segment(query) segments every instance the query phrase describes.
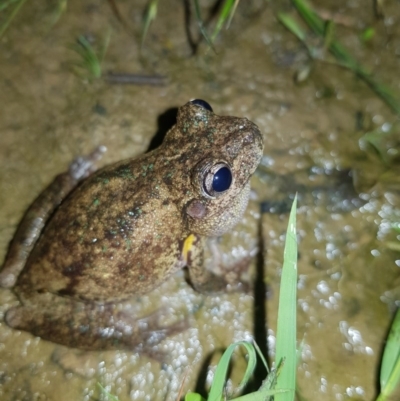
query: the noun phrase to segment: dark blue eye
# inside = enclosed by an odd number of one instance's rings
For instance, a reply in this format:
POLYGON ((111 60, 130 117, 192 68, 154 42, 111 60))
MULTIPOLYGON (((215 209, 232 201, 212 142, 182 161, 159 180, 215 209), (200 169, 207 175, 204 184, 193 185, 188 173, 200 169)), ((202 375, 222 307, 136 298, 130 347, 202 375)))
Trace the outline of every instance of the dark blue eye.
POLYGON ((202 107, 212 112, 213 110, 209 103, 201 99, 195 99, 191 100, 191 103, 202 107))
POLYGON ((232 175, 231 170, 227 167, 222 167, 217 171, 215 172, 212 183, 212 189, 216 192, 223 192, 229 189, 232 182, 232 175))
POLYGON ((202 189, 205 194, 213 198, 215 198, 223 194, 230 188, 233 181, 233 174, 231 169, 227 162, 223 161, 215 162, 216 161, 207 161, 200 166, 199 170, 201 174, 200 178, 202 181, 202 189))

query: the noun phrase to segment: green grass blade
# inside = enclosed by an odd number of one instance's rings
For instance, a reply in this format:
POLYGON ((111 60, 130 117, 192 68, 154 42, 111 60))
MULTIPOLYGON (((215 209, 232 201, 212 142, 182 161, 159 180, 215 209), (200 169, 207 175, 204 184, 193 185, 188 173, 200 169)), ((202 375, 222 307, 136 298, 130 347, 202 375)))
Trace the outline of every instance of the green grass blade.
POLYGON ((254 347, 266 370, 266 372, 270 373, 269 372, 269 369, 268 364, 257 343, 254 340, 253 345, 254 347))
MULTIPOLYGON (((325 39, 326 29, 326 25, 324 21, 314 12, 309 4, 306 0, 293 0, 293 2, 301 16, 314 32, 325 39)), ((340 44, 331 37, 329 39, 329 44, 328 48, 337 59, 348 68, 355 70, 358 68, 358 64, 350 55, 340 44)))
POLYGON ((110 39, 110 30, 109 35, 105 37, 105 41, 102 47, 100 58, 99 57, 90 43, 83 35, 79 36, 75 44, 69 46, 70 49, 74 51, 80 56, 80 61, 72 63, 74 73, 82 78, 91 79, 100 78, 102 74, 101 61, 104 56, 107 47, 110 39))
MULTIPOLYGON (((297 249, 296 224, 297 194, 294 199, 289 219, 285 244, 281 283, 281 288, 279 300, 276 357, 276 367, 271 370, 258 391, 235 398, 235 401, 269 401, 273 399, 279 401, 293 401, 295 394, 297 358, 296 345, 296 317, 297 269, 297 249)), ((240 341, 229 346, 222 356, 217 366, 207 401, 220 401, 228 399, 224 390, 232 356, 236 346, 244 346, 248 354, 248 364, 243 378, 237 390, 244 387, 253 373, 256 363, 256 352, 258 353, 268 372, 268 367, 266 361, 257 345, 244 341, 240 341)), ((188 393, 184 401, 203 401, 200 395, 193 393, 188 393)))
POLYGON ((274 389, 276 390, 267 390, 257 391, 234 399, 233 401, 266 401, 270 399, 270 397, 275 396, 278 394, 283 394, 288 393, 288 390, 278 390, 274 389))
POLYGON ((386 86, 376 82, 370 74, 362 72, 357 74, 370 86, 370 88, 374 91, 379 95, 394 112, 400 116, 400 103, 396 95, 388 88, 386 86))
POLYGON ((0 12, 6 9, 11 5, 21 0, 3 0, 0 4, 0 12))
POLYGON ((213 33, 211 37, 211 42, 214 42, 215 39, 218 35, 222 28, 222 27, 227 20, 232 18, 234 12, 235 6, 235 0, 225 0, 219 17, 217 22, 213 33))
POLYGON ((229 28, 233 19, 233 17, 235 14, 236 9, 239 4, 239 1, 241 0, 235 0, 235 4, 233 6, 230 10, 229 16, 228 20, 226 24, 226 29, 230 29, 229 28))
POLYGON ((64 13, 66 13, 68 0, 57 0, 51 13, 51 15, 49 23, 50 27, 54 26, 59 20, 64 13))
POLYGON ((312 9, 308 2, 304 0, 293 0, 293 2, 298 11, 305 21, 311 28, 313 30, 321 36, 323 36, 325 28, 324 23, 312 9))
POLYGON ((4 33, 7 29, 12 21, 15 17, 19 11, 20 9, 26 1, 27 0, 20 0, 16 5, 12 11, 10 15, 0 27, 0 39, 4 33))
POLYGON ((155 19, 157 14, 158 6, 158 0, 151 0, 148 5, 143 19, 143 23, 141 39, 141 47, 143 47, 144 42, 148 32, 148 30, 151 24, 155 19))
POLYGON ((285 393, 289 392, 291 390, 283 389, 276 389, 277 379, 281 372, 284 363, 279 363, 276 369, 275 368, 269 371, 268 366, 265 359, 256 343, 253 344, 268 373, 267 378, 263 382, 259 390, 242 396, 234 399, 237 401, 268 401, 272 399, 272 396, 275 396, 276 394, 285 393))
POLYGON ((326 25, 325 23, 324 42, 324 49, 329 49, 334 41, 335 29, 335 25, 333 21, 327 21, 326 25))
POLYGON ((397 222, 392 224, 392 228, 395 232, 400 234, 400 222, 397 222))
POLYGON ((295 388, 297 359, 296 348, 296 307, 297 303, 296 299, 297 287, 297 249, 296 226, 297 194, 291 209, 287 231, 286 238, 280 290, 278 316, 276 346, 276 362, 277 366, 284 360, 284 365, 277 379, 276 390, 283 389, 290 390, 289 392, 279 393, 275 395, 275 401, 293 401, 295 388))
POLYGON ((201 16, 200 7, 198 0, 194 0, 194 7, 196 19, 198 23, 200 31, 210 48, 212 48, 214 52, 215 50, 213 44, 208 35, 204 26, 203 21, 201 16))
POLYGON ((252 344, 248 342, 244 341, 240 341, 230 345, 226 350, 222 356, 217 366, 214 377, 212 386, 211 386, 208 398, 208 401, 218 401, 222 399, 224 392, 225 383, 233 353, 238 346, 244 346, 248 354, 248 364, 243 378, 240 384, 239 383, 238 391, 246 385, 252 374, 256 365, 256 352, 252 344))
POLYGON ((237 7, 239 3, 240 0, 235 0, 235 1, 232 8, 231 6, 229 17, 226 26, 227 30, 229 28, 231 23, 237 7))
MULTIPOLYGON (((214 378, 207 401, 221 401, 227 399, 224 389, 232 355, 237 346, 244 346, 248 354, 248 364, 243 378, 239 386, 236 390, 237 391, 244 387, 253 373, 256 363, 256 351, 261 358, 268 371, 267 364, 264 357, 256 344, 245 341, 240 341, 230 345, 226 350, 218 363, 214 378)), ((280 372, 279 366, 278 369, 272 371, 268 376, 259 390, 233 399, 236 401, 264 401, 268 400, 273 396, 279 393, 289 392, 286 390, 278 390, 274 389, 276 383, 276 379, 280 372)), ((185 401, 204 401, 200 394, 194 393, 188 393, 185 397, 185 401)))
MULTIPOLYGON (((285 389, 276 389, 277 380, 282 370, 284 363, 280 362, 276 369, 272 369, 267 378, 263 382, 263 383, 258 391, 236 398, 235 397, 235 401, 268 401, 272 400, 272 396, 276 396, 278 394, 283 394, 287 393, 290 397, 293 393, 293 390, 285 389)), ((261 353, 258 354, 261 356, 261 353)), ((256 346, 256 344, 253 345, 256 346)))
MULTIPOLYGON (((314 12, 309 4, 306 0, 293 0, 293 3, 304 20, 315 33, 324 38, 326 46, 340 64, 342 66, 352 70, 359 77, 366 82, 375 93, 397 114, 400 115, 400 101, 389 88, 379 83, 372 77, 371 73, 357 62, 351 55, 338 41, 333 39, 333 33, 328 33, 329 38, 326 38, 327 31, 326 28, 326 23, 314 12)), ((300 38, 292 29, 288 28, 306 45, 312 57, 313 53, 304 38, 300 38)))
POLYGON ((304 30, 297 23, 291 16, 285 13, 278 13, 278 20, 302 42, 306 43, 306 34, 304 30))
POLYGON ((393 241, 389 241, 384 243, 387 248, 394 251, 399 252, 400 252, 400 242, 396 241, 398 242, 393 241))
MULTIPOLYGON (((400 382, 400 309, 398 309, 392 324, 384 350, 380 374, 381 397, 389 397, 393 391, 397 388, 400 382)), ((383 399, 387 398, 380 398, 383 399)))
POLYGON ((400 381, 400 359, 397 359, 397 360, 386 387, 382 390, 377 399, 377 401, 391 401, 395 399, 393 395, 397 389, 398 390, 399 385, 400 381))
POLYGON ((98 59, 91 45, 87 39, 82 35, 80 35, 77 40, 78 45, 75 50, 76 50, 78 54, 80 54, 82 58, 89 63, 99 62, 98 61, 98 59))
POLYGON ((196 393, 187 393, 185 396, 184 400, 187 401, 205 401, 205 400, 200 394, 196 393))
POLYGON ((101 75, 101 70, 99 61, 94 51, 90 45, 84 37, 79 38, 79 43, 82 47, 81 51, 76 50, 78 54, 80 54, 82 58, 82 63, 84 67, 89 73, 89 75, 95 78, 99 78, 101 75), (83 39, 86 43, 86 45, 83 44, 83 39))
POLYGON ((101 47, 98 58, 99 63, 100 65, 103 61, 109 45, 110 43, 112 30, 109 28, 105 36, 104 41, 101 47))
POLYGON ((119 401, 118 397, 113 395, 114 394, 109 393, 100 383, 97 383, 98 386, 101 390, 104 395, 106 395, 108 400, 113 401, 119 401))
POLYGON ((276 367, 274 367, 263 382, 260 388, 260 390, 274 390, 276 386, 279 374, 280 374, 284 365, 284 360, 281 360, 276 367))
POLYGON ((386 152, 386 144, 388 140, 388 136, 391 135, 391 130, 384 132, 380 129, 375 130, 366 132, 359 140, 360 146, 365 149, 366 148, 371 147, 378 156, 379 156, 380 160, 384 165, 389 166, 391 160, 390 155, 386 152))

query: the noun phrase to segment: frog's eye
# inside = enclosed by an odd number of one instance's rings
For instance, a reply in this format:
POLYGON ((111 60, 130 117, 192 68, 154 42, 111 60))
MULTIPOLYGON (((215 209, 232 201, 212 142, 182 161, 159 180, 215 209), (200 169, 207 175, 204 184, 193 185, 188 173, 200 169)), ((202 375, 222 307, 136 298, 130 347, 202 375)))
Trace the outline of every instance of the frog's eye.
POLYGON ((201 99, 194 99, 190 101, 192 104, 200 106, 212 112, 213 110, 209 103, 201 99))
POLYGON ((204 189, 207 194, 211 196, 215 197, 221 194, 229 189, 231 185, 232 181, 232 173, 230 167, 225 163, 221 162, 216 164, 215 164, 205 173, 204 178, 204 189))

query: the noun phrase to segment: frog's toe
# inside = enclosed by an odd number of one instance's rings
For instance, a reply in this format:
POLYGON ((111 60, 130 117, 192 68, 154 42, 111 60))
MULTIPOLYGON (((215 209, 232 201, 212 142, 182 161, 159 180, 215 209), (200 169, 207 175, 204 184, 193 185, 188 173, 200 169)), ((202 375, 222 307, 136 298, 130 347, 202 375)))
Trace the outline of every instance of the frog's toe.
POLYGON ((24 330, 25 326, 24 321, 25 323, 24 312, 24 311, 22 307, 13 307, 6 312, 5 319, 6 323, 11 327, 15 329, 19 329, 24 330))
POLYGON ((17 275, 12 271, 14 270, 11 266, 10 268, 4 269, 0 274, 0 287, 6 288, 10 288, 14 286, 17 280, 17 275))
POLYGON ((142 346, 148 348, 159 344, 160 342, 169 337, 180 333, 188 329, 190 327, 187 314, 184 318, 171 323, 169 322, 164 322, 166 316, 171 316, 171 312, 168 307, 163 307, 150 314, 137 320, 138 329, 142 334, 143 341, 142 342, 142 346))
POLYGON ((187 316, 183 319, 170 324, 160 325, 160 317, 166 308, 161 308, 161 309, 139 321, 142 325, 144 319, 147 325, 147 330, 142 332, 142 342, 136 346, 135 351, 146 355, 162 364, 170 362, 170 353, 164 350, 162 345, 160 343, 170 337, 180 333, 188 329, 189 325, 188 317, 187 316))
POLYGON ((102 155, 106 152, 107 148, 104 146, 98 146, 93 152, 86 156, 77 157, 71 164, 69 168, 69 172, 72 177, 77 180, 80 180, 88 176, 97 169, 95 165, 95 162, 101 159, 102 155))
POLYGON ((158 344, 163 340, 169 337, 180 333, 188 329, 189 327, 188 319, 187 318, 168 325, 162 326, 157 327, 159 328, 154 328, 154 330, 149 331, 149 334, 146 340, 146 345, 150 346, 158 344))

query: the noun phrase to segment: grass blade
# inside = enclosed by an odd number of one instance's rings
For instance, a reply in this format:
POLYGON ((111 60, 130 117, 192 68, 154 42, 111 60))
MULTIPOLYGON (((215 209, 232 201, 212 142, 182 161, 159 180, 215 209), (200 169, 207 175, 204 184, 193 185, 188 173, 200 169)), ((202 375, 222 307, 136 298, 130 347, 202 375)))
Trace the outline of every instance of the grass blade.
POLYGON ((95 51, 91 44, 84 35, 80 35, 77 40, 75 44, 69 46, 71 50, 75 51, 80 57, 79 61, 72 63, 73 71, 79 76, 88 80, 97 79, 102 76, 102 67, 101 65, 110 42, 111 34, 111 29, 109 29, 103 41, 99 52, 95 51))
POLYGON ((205 28, 203 22, 201 15, 199 2, 198 0, 194 0, 194 7, 196 19, 198 23, 200 31, 207 43, 210 48, 215 52, 215 50, 212 42, 209 37, 205 28))
MULTIPOLYGON (((281 283, 281 288, 279 300, 276 358, 275 368, 271 370, 258 391, 235 398, 234 401, 269 401, 273 399, 279 401, 293 401, 295 393, 297 359, 296 346, 296 330, 297 256, 296 221, 297 194, 293 202, 289 219, 285 244, 281 283)), ((248 364, 243 378, 237 390, 243 388, 253 373, 256 363, 256 352, 258 353, 268 373, 268 367, 265 359, 257 345, 244 341, 240 341, 229 346, 222 356, 217 366, 207 401, 220 401, 229 399, 224 392, 228 372, 232 355, 237 346, 244 346, 248 354, 248 364)), ((195 393, 188 393, 184 401, 205 401, 200 395, 195 393)))
POLYGON ((244 341, 240 341, 230 345, 226 350, 222 356, 217 366, 214 377, 213 383, 209 392, 208 401, 222 400, 224 392, 224 388, 231 360, 233 353, 238 346, 244 346, 248 354, 248 364, 243 378, 237 390, 238 391, 246 385, 252 374, 256 365, 256 353, 254 348, 252 344, 248 342, 244 341))
POLYGON ((113 395, 106 390, 100 383, 97 383, 98 387, 100 388, 102 393, 106 396, 107 396, 107 399, 111 401, 119 401, 118 397, 113 395))
POLYGON ((215 39, 218 35, 222 28, 222 27, 227 20, 229 24, 232 18, 238 2, 238 0, 225 0, 219 17, 217 22, 213 33, 211 37, 211 42, 214 42, 215 39))
POLYGON ((301 41, 308 47, 306 43, 306 34, 304 30, 297 23, 291 16, 285 13, 278 13, 278 20, 290 31, 301 41))
MULTIPOLYGON (((324 39, 326 46, 336 59, 340 65, 349 69, 366 83, 396 114, 400 115, 400 102, 390 89, 376 81, 368 70, 358 63, 351 55, 338 41, 333 39, 333 24, 328 25, 328 38, 326 37, 327 31, 327 24, 314 12, 309 4, 306 0, 293 0, 293 3, 301 16, 307 24, 313 31, 324 39)), ((314 57, 316 53, 306 44, 306 40, 298 35, 298 32, 289 27, 288 23, 284 20, 284 25, 294 33, 306 46, 310 53, 311 57, 314 57)))
POLYGON ((277 380, 276 390, 285 389, 291 391, 275 394, 275 400, 280 401, 293 401, 295 388, 297 359, 296 350, 296 313, 297 273, 297 249, 296 226, 297 194, 291 209, 287 231, 282 272, 279 302, 277 330, 276 349, 276 364, 277 366, 284 361, 284 365, 277 380))
POLYGON ((158 0, 151 0, 148 5, 143 19, 143 23, 141 39, 141 47, 143 47, 146 36, 147 36, 148 30, 151 24, 155 19, 157 14, 158 6, 158 0))
POLYGON ((14 3, 18 2, 20 0, 3 0, 0 4, 0 12, 6 9, 11 5, 14 3))
POLYGON ((20 9, 26 1, 27 0, 20 0, 16 5, 12 11, 10 15, 2 25, 1 24, 0 31, 0 39, 4 33, 7 29, 12 21, 15 17, 19 11, 20 9))
MULTIPOLYGON (((220 401, 230 399, 230 398, 226 396, 224 389, 232 355, 237 346, 244 346, 248 354, 248 364, 243 378, 236 391, 240 391, 247 383, 254 371, 256 363, 256 353, 258 353, 266 367, 266 362, 257 345, 246 341, 240 341, 230 345, 224 353, 219 362, 216 369, 212 385, 208 396, 207 401, 220 401)), ((277 368, 271 371, 259 390, 233 399, 235 401, 265 401, 270 399, 270 397, 289 392, 287 389, 276 389, 275 386, 283 364, 279 364, 277 368)), ((203 399, 199 394, 193 393, 188 393, 185 398, 185 401, 202 401, 203 399)))
POLYGON ((395 389, 397 389, 400 383, 400 309, 398 309, 392 324, 383 354, 380 377, 381 392, 377 400, 382 401, 388 399, 392 394, 395 389))
POLYGON ((109 28, 106 34, 102 45, 100 49, 98 58, 100 66, 103 61, 109 45, 110 43, 112 31, 111 28, 109 28))
POLYGON ((311 28, 311 29, 317 33, 322 37, 324 33, 324 22, 317 15, 312 9, 310 5, 304 0, 293 0, 293 2, 298 11, 305 21, 311 28))
POLYGON ((185 396, 184 400, 187 401, 205 401, 205 400, 200 394, 196 393, 187 393, 185 396))

